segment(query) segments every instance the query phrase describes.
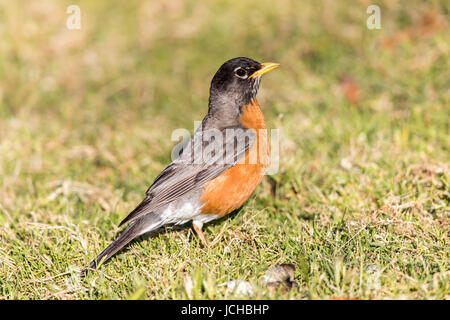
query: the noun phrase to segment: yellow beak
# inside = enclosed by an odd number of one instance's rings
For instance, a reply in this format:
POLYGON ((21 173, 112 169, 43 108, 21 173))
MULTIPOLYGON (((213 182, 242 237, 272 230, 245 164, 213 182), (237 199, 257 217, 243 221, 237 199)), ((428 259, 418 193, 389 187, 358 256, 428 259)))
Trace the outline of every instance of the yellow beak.
POLYGON ((263 63, 261 64, 261 68, 255 72, 251 75, 248 77, 251 78, 258 77, 280 66, 281 65, 277 63, 267 62, 268 63, 263 63))

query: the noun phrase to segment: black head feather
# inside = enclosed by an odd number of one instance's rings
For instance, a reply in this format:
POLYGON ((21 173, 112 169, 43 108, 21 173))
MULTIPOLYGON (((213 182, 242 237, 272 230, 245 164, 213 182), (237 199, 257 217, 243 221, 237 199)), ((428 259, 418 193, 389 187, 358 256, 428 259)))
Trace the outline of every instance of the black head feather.
POLYGON ((249 78, 252 74, 261 68, 261 63, 245 57, 239 57, 227 61, 221 66, 212 79, 210 91, 210 106, 216 104, 221 105, 225 102, 230 107, 235 106, 240 107, 249 103, 251 99, 255 98, 259 87, 260 77, 249 78))

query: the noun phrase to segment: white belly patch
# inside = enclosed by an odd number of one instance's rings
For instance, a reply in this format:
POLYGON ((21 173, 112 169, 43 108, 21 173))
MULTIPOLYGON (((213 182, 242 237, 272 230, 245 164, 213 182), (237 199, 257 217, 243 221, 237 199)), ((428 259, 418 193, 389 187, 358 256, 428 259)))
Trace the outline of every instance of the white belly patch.
POLYGON ((173 202, 154 213, 158 215, 160 219, 149 225, 139 234, 143 234, 154 230, 166 225, 172 224, 179 225, 187 223, 191 221, 195 222, 199 226, 221 217, 217 214, 201 214, 202 203, 200 203, 198 194, 193 194, 182 199, 173 202))
POLYGON ((201 213, 202 204, 198 201, 198 197, 194 196, 195 197, 190 197, 183 200, 179 200, 169 204, 166 208, 161 211, 159 215, 164 224, 177 224, 177 225, 186 223, 192 220, 197 221, 203 223, 207 223, 220 217, 216 214, 205 214, 201 213))

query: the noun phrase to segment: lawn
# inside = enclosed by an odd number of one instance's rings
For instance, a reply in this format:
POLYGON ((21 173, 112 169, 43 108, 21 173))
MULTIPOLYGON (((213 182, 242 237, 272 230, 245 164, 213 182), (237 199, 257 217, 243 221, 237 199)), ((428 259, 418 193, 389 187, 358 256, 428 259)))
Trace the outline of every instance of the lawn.
POLYGON ((249 281, 254 287, 251 299, 449 299, 450 137, 450 42, 448 1, 377 1, 381 9, 381 29, 366 28, 368 1, 251 1, 221 0, 207 3, 192 0, 148 1, 6 1, 0 1, 0 222, 0 299, 225 299, 238 297, 224 285, 231 280, 249 281), (240 211, 203 228, 210 245, 205 248, 190 228, 161 230, 157 235, 137 239, 98 270, 81 279, 78 272, 123 230, 116 226, 136 206, 157 174, 170 162, 174 129, 185 128, 192 132, 196 121, 206 115, 210 80, 223 61, 243 55, 262 62, 277 61, 282 66, 263 78, 258 97, 269 128, 280 130, 279 170, 266 178, 240 211), (295 284, 291 290, 267 290, 260 280, 270 266, 286 263, 295 265, 295 284), (75 2, 81 8, 81 29, 67 29, 67 7, 75 2))

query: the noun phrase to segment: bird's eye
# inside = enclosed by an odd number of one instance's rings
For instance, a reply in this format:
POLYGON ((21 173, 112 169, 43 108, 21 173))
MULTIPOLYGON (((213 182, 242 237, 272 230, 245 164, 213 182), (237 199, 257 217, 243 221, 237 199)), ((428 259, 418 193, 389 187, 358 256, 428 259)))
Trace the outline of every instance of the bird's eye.
POLYGON ((236 76, 240 78, 245 79, 248 77, 246 70, 240 67, 239 67, 234 70, 236 76))

